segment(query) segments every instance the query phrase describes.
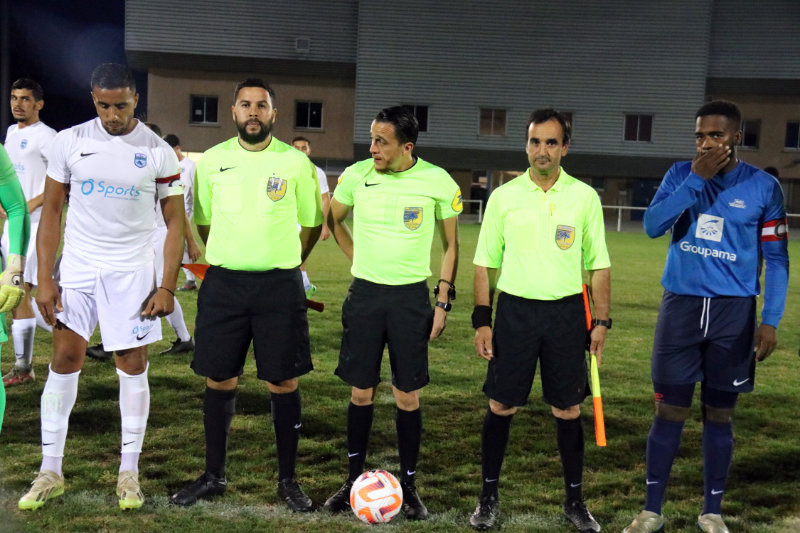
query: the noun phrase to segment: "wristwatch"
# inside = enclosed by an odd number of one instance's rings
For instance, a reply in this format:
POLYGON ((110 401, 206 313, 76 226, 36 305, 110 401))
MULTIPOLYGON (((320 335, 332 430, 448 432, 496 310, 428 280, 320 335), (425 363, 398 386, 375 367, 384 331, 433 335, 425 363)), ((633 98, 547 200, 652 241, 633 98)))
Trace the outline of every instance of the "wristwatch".
POLYGON ((438 307, 442 308, 445 312, 449 312, 452 308, 452 304, 449 302, 442 302, 437 300, 435 304, 436 307, 438 307))
POLYGON ((596 319, 593 320, 593 326, 604 326, 608 329, 612 329, 612 320, 610 317, 608 320, 596 319))

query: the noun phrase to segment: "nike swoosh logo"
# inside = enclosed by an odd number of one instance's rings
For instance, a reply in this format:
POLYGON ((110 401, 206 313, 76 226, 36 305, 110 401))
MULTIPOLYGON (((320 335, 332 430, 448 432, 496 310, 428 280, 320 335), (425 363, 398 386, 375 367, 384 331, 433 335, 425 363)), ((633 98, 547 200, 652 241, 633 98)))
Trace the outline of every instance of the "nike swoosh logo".
POLYGON ((582 483, 576 483, 578 484, 572 483, 570 483, 570 487, 573 488, 574 488, 578 487, 582 485, 582 483))
POLYGON ((381 183, 369 183, 365 182, 365 187, 369 187, 378 185, 381 183))
POLYGON ((649 485, 660 483, 658 481, 654 481, 646 480, 646 484, 649 485))
POLYGON ((294 425, 294 429, 300 429, 302 427, 302 423, 301 423, 294 425))
POLYGON ((137 340, 141 340, 145 338, 152 330, 151 330, 149 331, 148 331, 142 335, 137 335, 136 338, 137 340))
POLYGON ((749 377, 745 379, 740 381, 741 380, 734 380, 732 385, 737 387, 749 381, 749 377))
POLYGON ((49 443, 42 443, 42 446, 47 446, 55 444, 56 443, 53 442, 49 443))
POLYGON ((723 493, 725 491, 723 490, 713 490, 712 488, 711 493, 713 495, 718 495, 723 493))
POLYGON ((80 155, 80 157, 86 157, 91 155, 95 155, 97 153, 95 152, 87 153, 81 152, 80 155))
POLYGON ((352 457, 359 455, 359 452, 355 452, 357 453, 348 453, 348 456, 349 458, 352 457))
POLYGON ((415 475, 416 471, 408 471, 407 469, 406 475, 409 476, 415 475))
POLYGON ((497 478, 491 479, 485 478, 484 481, 486 483, 490 483, 495 482, 499 479, 497 478))
POLYGON ((222 172, 232 169, 237 167, 220 167, 219 171, 222 172))
POLYGON ((125 442, 124 441, 123 446, 126 446, 136 442, 135 439, 134 441, 125 442))

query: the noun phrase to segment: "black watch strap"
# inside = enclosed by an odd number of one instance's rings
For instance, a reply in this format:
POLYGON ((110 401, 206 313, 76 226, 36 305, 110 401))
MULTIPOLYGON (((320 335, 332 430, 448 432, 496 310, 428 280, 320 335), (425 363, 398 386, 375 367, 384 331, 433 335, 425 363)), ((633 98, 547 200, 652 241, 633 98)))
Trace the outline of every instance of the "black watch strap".
POLYGON ((442 308, 445 312, 449 312, 452 308, 452 304, 449 302, 442 302, 437 300, 435 304, 437 308, 438 307, 442 308))
POLYGON ((606 320, 600 319, 594 319, 593 322, 593 326, 604 326, 608 329, 612 329, 612 322, 613 322, 611 318, 610 318, 606 320))

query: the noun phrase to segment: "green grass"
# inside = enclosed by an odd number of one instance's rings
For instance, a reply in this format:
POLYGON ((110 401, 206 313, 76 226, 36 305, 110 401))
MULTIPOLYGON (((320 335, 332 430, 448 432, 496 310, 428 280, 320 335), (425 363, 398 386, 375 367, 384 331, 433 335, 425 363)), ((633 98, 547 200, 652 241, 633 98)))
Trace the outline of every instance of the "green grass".
MULTIPOLYGON (((40 460, 39 402, 52 345, 46 334, 37 333, 35 368, 40 376, 34 385, 9 390, 5 424, 0 440, 0 531, 284 531, 366 531, 354 516, 292 515, 278 503, 275 491, 277 463, 266 388, 254 376, 254 363, 250 359, 241 383, 228 456, 229 491, 223 498, 183 510, 166 506, 167 496, 201 473, 205 461, 201 417, 204 382, 189 369, 190 356, 157 356, 174 338, 164 322, 165 340, 151 346, 151 414, 140 466, 147 502, 139 511, 120 512, 114 494, 120 444, 117 379, 112 364, 87 360, 81 375, 78 400, 71 417, 64 464, 66 495, 35 512, 21 513, 15 504, 37 472, 40 460)), ((608 441, 606 449, 593 445, 590 401, 585 404, 587 439, 585 495, 590 509, 606 531, 620 531, 643 506, 645 442, 652 415, 649 357, 661 288, 659 282, 666 250, 666 239, 652 241, 641 233, 608 233, 612 259, 612 315, 614 319, 601 372, 608 441)), ((479 227, 462 225, 461 270, 457 279, 458 295, 443 337, 430 345, 431 384, 422 391, 424 433, 418 480, 421 494, 433 515, 427 523, 412 523, 399 518, 383 528, 395 531, 464 531, 480 488, 480 429, 487 402, 481 390, 486 363, 475 355, 469 316, 472 306, 472 257, 479 227)), ((793 327, 798 321, 797 301, 800 284, 792 279, 778 351, 758 368, 756 392, 741 397, 735 423, 736 451, 722 512, 734 532, 779 532, 800 530, 797 475, 800 471, 800 423, 797 418, 798 335, 793 327)), ((315 298, 326 303, 325 313, 309 313, 315 371, 301 379, 305 423, 299 451, 298 475, 306 491, 319 505, 340 485, 346 470, 344 423, 350 388, 334 376, 341 330, 340 309, 350 279, 348 263, 332 241, 320 243, 309 261, 310 277, 320 289, 315 298)), ((553 421, 536 382, 529 405, 514 418, 501 484, 504 531, 570 531, 561 515, 563 489, 553 421)), ((665 510, 670 531, 690 531, 703 503, 700 407, 696 401, 673 472, 665 510)), ((367 466, 397 471, 393 400, 389 385, 380 386, 367 466)), ((191 331, 197 293, 178 293, 191 331)), ((3 371, 13 363, 9 344, 4 347, 3 371)), ((434 258, 434 278, 438 278, 438 257, 434 258)), ((387 363, 382 376, 388 381, 387 363)))

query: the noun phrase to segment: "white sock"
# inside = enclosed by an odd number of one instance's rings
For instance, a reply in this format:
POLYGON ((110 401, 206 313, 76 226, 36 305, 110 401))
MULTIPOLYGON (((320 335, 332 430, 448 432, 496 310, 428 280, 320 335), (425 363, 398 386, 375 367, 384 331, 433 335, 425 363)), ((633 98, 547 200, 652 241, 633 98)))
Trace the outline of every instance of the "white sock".
POLYGON ((185 275, 186 281, 189 282, 195 282, 195 276, 192 272, 187 269, 183 269, 185 275))
POLYGON ((133 470, 138 471, 138 455, 141 451, 145 434, 150 404, 150 393, 147 375, 149 364, 143 373, 136 375, 129 375, 118 368, 116 369, 119 379, 119 399, 121 418, 122 441, 121 456, 121 471, 124 464, 126 470, 133 470))
POLYGON ((31 368, 32 362, 34 339, 36 324, 36 318, 29 318, 25 319, 17 319, 13 320, 11 328, 16 359, 16 367, 23 368, 27 369, 31 368))
POLYGON ((59 374, 50 370, 41 398, 41 419, 42 453, 43 457, 41 470, 50 470, 62 475, 62 464, 70 414, 75 402, 77 395, 80 370, 69 374, 59 374))
POLYGON ((301 273, 304 286, 304 289, 308 289, 311 288, 311 283, 308 276, 307 272, 301 269, 301 273))
POLYGON ((40 328, 52 334, 52 326, 48 325, 45 321, 38 308, 38 305, 34 302, 33 306, 34 316, 35 314, 36 325, 40 328))
POLYGON ((183 342, 189 341, 191 337, 185 324, 182 308, 176 297, 174 297, 174 311, 165 317, 167 321, 176 333, 179 340, 183 342))

